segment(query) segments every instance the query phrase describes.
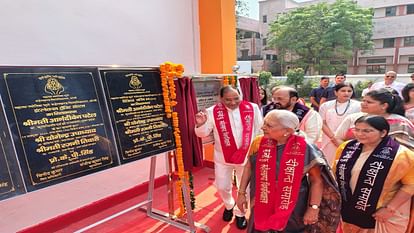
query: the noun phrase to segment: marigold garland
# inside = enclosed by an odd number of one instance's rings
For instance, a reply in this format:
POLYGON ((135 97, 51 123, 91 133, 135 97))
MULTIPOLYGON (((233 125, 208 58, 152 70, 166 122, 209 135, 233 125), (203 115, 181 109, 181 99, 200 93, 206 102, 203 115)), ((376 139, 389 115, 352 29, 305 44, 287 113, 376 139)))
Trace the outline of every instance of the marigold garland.
POLYGON ((230 79, 231 77, 230 84, 234 87, 236 87, 236 76, 231 76, 230 79))
POLYGON ((236 87, 237 81, 237 77, 235 76, 223 76, 223 86, 226 86, 230 85, 234 87, 236 87))
POLYGON ((176 158, 178 174, 178 178, 179 178, 176 182, 176 191, 180 207, 179 213, 176 215, 180 217, 185 213, 185 208, 182 190, 183 182, 184 178, 188 180, 188 173, 184 171, 183 154, 181 136, 180 134, 179 125, 178 113, 174 111, 174 106, 178 105, 177 104, 176 99, 176 91, 174 81, 174 77, 181 78, 184 71, 184 66, 181 64, 176 64, 169 62, 165 62, 160 65, 161 77, 161 84, 163 92, 165 110, 167 118, 172 118, 172 122, 174 130, 174 134, 176 145, 176 158))
POLYGON ((229 85, 229 81, 227 76, 223 76, 223 86, 228 86, 229 85))

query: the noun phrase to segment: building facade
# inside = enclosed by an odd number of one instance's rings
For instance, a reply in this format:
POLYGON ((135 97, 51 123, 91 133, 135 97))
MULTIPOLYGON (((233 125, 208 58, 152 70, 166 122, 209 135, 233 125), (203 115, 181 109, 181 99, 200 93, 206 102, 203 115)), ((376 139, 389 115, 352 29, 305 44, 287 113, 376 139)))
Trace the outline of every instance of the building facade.
MULTIPOLYGON (((392 69, 398 73, 414 73, 414 27, 411 26, 414 21, 414 0, 357 0, 358 4, 363 7, 370 7, 374 9, 373 26, 373 35, 374 49, 371 51, 359 51, 357 55, 348 61, 348 65, 347 74, 382 74, 392 69)), ((271 56, 277 57, 277 50, 266 47, 270 23, 277 19, 278 15, 289 11, 295 8, 318 3, 322 0, 309 1, 300 3, 292 0, 259 0, 260 31, 262 43, 262 57, 266 60, 265 58, 271 56)), ((334 0, 326 0, 325 2, 332 3, 334 0)), ((287 68, 282 66, 282 70, 287 68)))
POLYGON ((248 62, 252 73, 259 72, 264 69, 263 65, 262 50, 262 44, 260 30, 260 25, 258 20, 253 19, 241 16, 238 16, 237 23, 237 60, 239 61, 248 62))

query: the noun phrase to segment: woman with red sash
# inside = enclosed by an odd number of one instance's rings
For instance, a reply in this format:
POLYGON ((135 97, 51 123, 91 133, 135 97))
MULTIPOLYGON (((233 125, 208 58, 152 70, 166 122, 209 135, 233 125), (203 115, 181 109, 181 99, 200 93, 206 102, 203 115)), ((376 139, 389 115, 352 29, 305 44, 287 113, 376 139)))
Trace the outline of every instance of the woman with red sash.
POLYGON ((251 211, 248 232, 273 232, 296 233, 306 232, 335 233, 339 220, 339 212, 340 200, 338 190, 332 174, 321 152, 314 146, 306 142, 304 138, 295 134, 299 121, 295 114, 286 110, 272 110, 265 116, 263 126, 264 136, 259 136, 253 141, 249 153, 249 159, 244 169, 236 203, 239 208, 243 210, 247 208, 246 188, 250 183, 250 205, 251 211))
POLYGON ((370 116, 363 116, 357 119, 353 131, 356 138, 341 145, 337 152, 337 158, 334 167, 335 173, 342 199, 342 207, 341 211, 342 221, 342 229, 344 233, 397 233, 412 232, 407 230, 411 218, 410 208, 414 191, 414 152, 399 143, 388 135, 390 128, 389 124, 383 116, 370 116))

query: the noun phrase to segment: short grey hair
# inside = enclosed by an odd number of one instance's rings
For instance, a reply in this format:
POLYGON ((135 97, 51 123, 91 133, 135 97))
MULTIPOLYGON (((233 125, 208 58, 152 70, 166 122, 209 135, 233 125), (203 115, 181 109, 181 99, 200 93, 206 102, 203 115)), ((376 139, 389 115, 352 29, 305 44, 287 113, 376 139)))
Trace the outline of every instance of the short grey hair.
POLYGON ((395 76, 395 79, 397 77, 397 73, 396 72, 391 70, 391 71, 386 72, 385 75, 389 75, 390 74, 395 76))
POLYGON ((280 110, 276 109, 267 113, 266 117, 264 117, 273 121, 278 121, 283 127, 288 128, 295 130, 297 130, 299 126, 299 120, 297 116, 292 112, 287 110, 280 110))

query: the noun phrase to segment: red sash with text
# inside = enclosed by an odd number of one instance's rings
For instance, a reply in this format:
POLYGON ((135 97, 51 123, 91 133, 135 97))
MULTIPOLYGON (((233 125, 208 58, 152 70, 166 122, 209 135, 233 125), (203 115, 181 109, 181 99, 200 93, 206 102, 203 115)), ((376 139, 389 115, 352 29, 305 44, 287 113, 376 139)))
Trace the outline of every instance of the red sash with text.
POLYGON ((228 114, 226 107, 222 103, 218 103, 213 109, 213 113, 215 122, 220 140, 224 158, 227 163, 240 164, 244 162, 247 153, 250 146, 253 130, 254 111, 253 107, 249 102, 245 101, 241 101, 239 108, 240 113, 242 122, 241 123, 243 128, 242 135, 242 144, 238 150, 232 131, 228 114))
POLYGON ((276 161, 277 153, 276 149, 277 141, 263 137, 258 151, 256 163, 256 189, 254 223, 254 228, 261 231, 274 230, 282 231, 285 228, 292 212, 295 207, 298 196, 303 175, 305 153, 306 149, 306 143, 303 137, 293 135, 289 137, 282 154, 277 178, 276 175, 276 161))

